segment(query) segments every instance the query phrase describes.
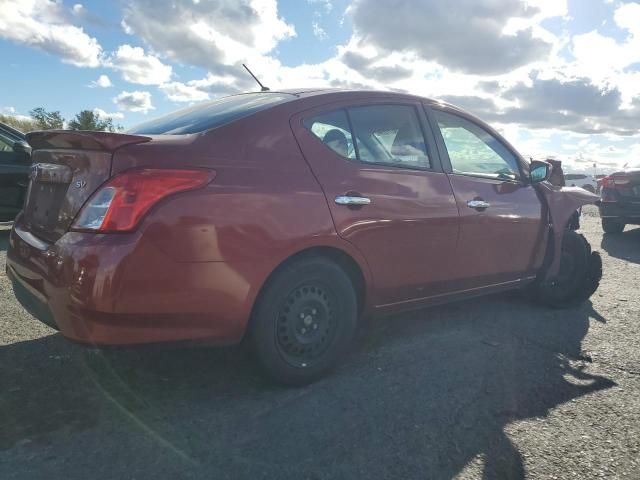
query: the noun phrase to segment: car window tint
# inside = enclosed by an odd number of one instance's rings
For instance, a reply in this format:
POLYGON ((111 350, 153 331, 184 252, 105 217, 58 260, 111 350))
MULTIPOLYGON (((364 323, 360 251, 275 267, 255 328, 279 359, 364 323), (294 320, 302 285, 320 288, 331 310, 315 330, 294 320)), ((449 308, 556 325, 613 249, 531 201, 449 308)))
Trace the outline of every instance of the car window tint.
POLYGON ((514 155, 496 138, 478 125, 458 116, 436 110, 435 115, 447 149, 453 171, 457 173, 475 174, 508 179, 517 179, 519 175, 518 162, 514 155))
POLYGON ((169 134, 173 135, 197 133, 216 128, 252 114, 295 99, 295 95, 274 92, 272 93, 255 93, 243 94, 225 97, 208 102, 189 107, 139 125, 127 131, 126 133, 137 134, 169 134))
POLYGON ((13 152, 13 148, 14 142, 11 140, 0 135, 0 151, 3 152, 13 152))
POLYGON ((372 106, 354 107, 348 110, 357 143, 361 161, 413 168, 430 168, 431 166, 424 138, 415 107, 400 105, 370 105, 372 106))
POLYGON ((345 110, 339 110, 312 117, 304 121, 305 126, 326 145, 338 154, 346 158, 352 159, 356 158, 355 150, 347 116, 345 110))

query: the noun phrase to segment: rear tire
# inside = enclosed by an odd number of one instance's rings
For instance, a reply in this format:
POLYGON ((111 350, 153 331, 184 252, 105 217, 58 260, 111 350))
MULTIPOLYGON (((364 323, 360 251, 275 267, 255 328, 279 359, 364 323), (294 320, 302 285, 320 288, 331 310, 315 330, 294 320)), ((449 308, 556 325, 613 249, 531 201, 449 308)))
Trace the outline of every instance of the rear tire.
POLYGON ((275 274, 262 291, 254 309, 250 327, 250 339, 259 362, 264 369, 276 382, 288 385, 304 385, 319 379, 331 370, 345 353, 352 342, 357 327, 357 300, 353 285, 349 277, 342 268, 332 261, 321 257, 311 257, 295 261, 275 274))
POLYGON ((549 282, 545 282, 535 285, 534 297, 537 302, 556 308, 566 308, 578 305, 587 300, 597 290, 602 274, 602 262, 598 252, 592 252, 589 244, 584 236, 573 231, 568 230, 564 232, 561 254, 560 268, 557 276, 549 282))
POLYGON ((617 234, 622 233, 626 225, 625 223, 616 218, 602 218, 602 227, 605 233, 613 234, 617 234))

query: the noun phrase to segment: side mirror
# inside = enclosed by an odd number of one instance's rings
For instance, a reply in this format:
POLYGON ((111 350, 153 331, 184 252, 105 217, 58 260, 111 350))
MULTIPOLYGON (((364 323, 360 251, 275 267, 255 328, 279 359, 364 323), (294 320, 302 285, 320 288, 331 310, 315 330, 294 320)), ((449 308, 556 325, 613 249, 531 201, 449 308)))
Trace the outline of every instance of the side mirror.
POLYGON ((542 182, 548 180, 551 174, 551 166, 548 162, 533 160, 530 165, 530 175, 529 175, 531 183, 534 184, 542 182))

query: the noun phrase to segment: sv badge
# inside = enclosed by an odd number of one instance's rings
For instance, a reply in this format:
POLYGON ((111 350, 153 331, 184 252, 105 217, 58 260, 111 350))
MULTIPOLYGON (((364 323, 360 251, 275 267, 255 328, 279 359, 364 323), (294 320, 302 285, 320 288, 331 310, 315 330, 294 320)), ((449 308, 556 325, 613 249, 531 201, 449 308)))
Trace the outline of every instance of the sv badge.
POLYGON ((75 184, 76 188, 81 189, 85 188, 87 184, 88 183, 84 180, 79 180, 75 182, 75 184))

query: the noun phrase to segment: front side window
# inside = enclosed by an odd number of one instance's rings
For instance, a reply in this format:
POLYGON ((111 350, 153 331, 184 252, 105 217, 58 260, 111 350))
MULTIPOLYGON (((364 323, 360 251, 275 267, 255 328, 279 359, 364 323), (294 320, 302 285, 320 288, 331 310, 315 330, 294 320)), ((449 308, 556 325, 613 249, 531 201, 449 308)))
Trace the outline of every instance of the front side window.
POLYGON ((445 143, 452 167, 453 173, 479 175, 508 180, 514 180, 520 177, 517 158, 495 137, 478 125, 459 116, 435 110, 434 113, 445 143))
POLYGON ((319 115, 304 121, 305 126, 326 145, 341 156, 363 162, 411 168, 430 168, 431 166, 424 138, 415 107, 399 105, 373 105, 371 106, 355 107, 319 115))

